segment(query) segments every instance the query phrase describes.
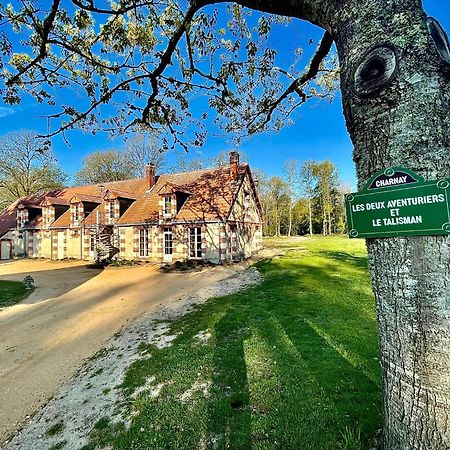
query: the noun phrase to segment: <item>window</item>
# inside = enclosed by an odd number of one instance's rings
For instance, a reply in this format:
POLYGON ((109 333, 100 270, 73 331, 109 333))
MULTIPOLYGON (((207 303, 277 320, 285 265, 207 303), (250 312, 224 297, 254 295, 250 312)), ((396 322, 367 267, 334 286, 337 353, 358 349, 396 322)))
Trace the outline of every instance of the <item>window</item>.
POLYGON ((201 228, 199 227, 194 227, 189 229, 189 257, 192 258, 201 258, 202 256, 202 249, 201 228))
POLYGON ((148 250, 148 244, 149 240, 148 229, 143 229, 139 230, 139 255, 142 257, 147 256, 149 255, 148 250))
POLYGON ((114 202, 110 201, 109 204, 109 215, 110 221, 114 221, 115 217, 115 207, 114 202))
POLYGON ((167 255, 171 255, 173 251, 172 246, 172 229, 170 228, 164 228, 164 254, 167 255))
POLYGON ((164 215, 171 215, 172 213, 172 200, 171 196, 165 196, 164 199, 164 215))
POLYGON ((76 223, 79 219, 79 204, 75 204, 74 207, 74 220, 76 223))

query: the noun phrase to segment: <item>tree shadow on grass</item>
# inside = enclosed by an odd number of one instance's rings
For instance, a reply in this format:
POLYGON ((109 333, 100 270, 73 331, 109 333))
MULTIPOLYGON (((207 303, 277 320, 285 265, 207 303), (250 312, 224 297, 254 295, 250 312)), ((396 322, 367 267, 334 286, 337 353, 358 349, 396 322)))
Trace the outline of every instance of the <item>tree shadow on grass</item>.
POLYGON ((247 369, 244 351, 244 341, 249 335, 249 330, 247 318, 247 314, 241 314, 233 308, 229 308, 227 312, 215 325, 213 333, 214 341, 214 350, 212 362, 212 385, 209 393, 210 397, 208 407, 207 428, 207 449, 251 449, 251 414, 249 406, 249 390, 247 376, 247 369))
POLYGON ((361 269, 367 269, 368 265, 368 260, 367 256, 359 256, 353 255, 349 253, 336 251, 321 251, 316 253, 326 258, 329 258, 344 264, 350 264, 355 266, 361 269))
POLYGON ((171 347, 150 350, 150 356, 133 364, 128 375, 132 381, 130 392, 154 375, 153 385, 166 382, 159 396, 152 397, 145 392, 133 402, 135 410, 130 428, 109 442, 113 448, 151 448, 184 449, 198 448, 217 449, 327 449, 346 448, 344 434, 349 430, 357 437, 360 432, 359 448, 369 448, 380 423, 380 397, 378 352, 374 301, 367 288, 367 273, 361 267, 361 260, 339 254, 322 259, 303 259, 301 264, 287 257, 261 265, 264 279, 261 285, 238 294, 210 301, 174 323, 170 332, 179 334, 171 347), (207 344, 199 345, 196 339, 198 332, 210 329, 212 336, 207 344), (206 394, 192 388, 206 380, 211 383, 206 394), (187 392, 193 392, 187 401, 180 400, 187 392))

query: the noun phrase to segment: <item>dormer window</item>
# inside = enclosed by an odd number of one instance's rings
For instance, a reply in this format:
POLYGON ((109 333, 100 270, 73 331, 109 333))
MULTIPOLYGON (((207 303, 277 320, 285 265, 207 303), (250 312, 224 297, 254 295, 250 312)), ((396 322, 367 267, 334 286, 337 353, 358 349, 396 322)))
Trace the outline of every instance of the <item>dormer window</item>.
POLYGON ((76 227, 78 227, 82 218, 82 214, 83 210, 82 208, 82 204, 77 202, 72 204, 72 221, 71 226, 76 227))
POLYGON ((172 197, 170 196, 165 196, 164 199, 164 215, 166 216, 170 216, 172 213, 172 197))

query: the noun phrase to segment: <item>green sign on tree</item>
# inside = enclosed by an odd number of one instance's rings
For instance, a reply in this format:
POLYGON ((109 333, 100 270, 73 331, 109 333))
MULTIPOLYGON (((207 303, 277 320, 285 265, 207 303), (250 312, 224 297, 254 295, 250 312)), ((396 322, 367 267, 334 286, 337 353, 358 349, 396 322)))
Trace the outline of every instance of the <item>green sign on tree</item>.
POLYGON ((360 193, 347 194, 345 199, 349 238, 367 238, 418 235, 450 235, 450 208, 449 204, 450 192, 450 179, 445 179, 430 181, 424 181, 422 177, 407 169, 395 167, 378 172, 370 178, 360 193))

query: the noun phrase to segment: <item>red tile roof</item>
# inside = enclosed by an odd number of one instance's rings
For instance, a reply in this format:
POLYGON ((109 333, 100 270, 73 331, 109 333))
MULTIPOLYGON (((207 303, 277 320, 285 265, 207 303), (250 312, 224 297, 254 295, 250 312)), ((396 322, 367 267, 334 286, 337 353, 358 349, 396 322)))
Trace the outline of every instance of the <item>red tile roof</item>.
POLYGON ((15 202, 9 207, 0 212, 0 237, 7 233, 11 228, 15 228, 17 221, 17 202, 15 202))
POLYGON ((138 197, 142 195, 147 190, 148 186, 147 182, 145 178, 138 178, 136 179, 122 180, 118 181, 101 183, 91 185, 67 187, 47 192, 37 196, 25 197, 19 200, 27 206, 38 205, 48 197, 66 200, 68 203, 74 195, 80 196, 90 196, 101 199, 108 190, 113 190, 125 193, 133 193, 138 197))
POLYGON ((65 199, 64 198, 52 197, 46 196, 44 201, 41 204, 41 206, 60 205, 68 206, 69 204, 69 202, 65 199))
POLYGON ((69 208, 67 211, 66 211, 57 219, 49 226, 52 228, 65 228, 70 226, 71 220, 71 212, 69 208))
POLYGON ((170 195, 176 192, 180 192, 185 193, 190 195, 193 193, 188 191, 182 187, 169 182, 167 182, 159 188, 157 192, 160 196, 166 195, 170 195))
POLYGON ((136 194, 120 191, 112 189, 108 189, 108 190, 104 198, 111 199, 115 199, 120 198, 127 199, 136 200, 137 198, 136 194))
MULTIPOLYGON (((99 197, 102 197, 108 189, 112 189, 123 192, 131 192, 135 193, 136 197, 142 196, 148 187, 147 179, 130 179, 96 184, 92 185, 68 187, 54 190, 33 196, 23 197, 15 202, 8 208, 0 212, 0 236, 4 234, 11 228, 16 227, 16 221, 17 209, 20 207, 31 207, 40 208, 47 198, 53 204, 67 204, 75 194, 99 197)), ((52 224, 61 227, 68 227, 70 224, 70 213, 66 212, 52 224)))
POLYGON ((77 193, 75 194, 74 194, 70 200, 70 203, 78 203, 82 202, 91 203, 95 203, 99 204, 102 203, 102 197, 98 196, 82 194, 77 193))
POLYGON ((166 186, 173 186, 175 190, 192 193, 177 214, 173 219, 183 221, 214 220, 227 220, 232 204, 240 186, 243 175, 249 170, 247 163, 239 166, 239 180, 235 182, 230 179, 230 167, 216 168, 183 173, 162 175, 158 178, 156 185, 141 198, 134 202, 118 221, 120 225, 147 222, 154 222, 159 220, 160 198, 164 195, 166 186))
POLYGON ((105 204, 100 204, 86 217, 84 223, 86 226, 95 225, 97 224, 97 213, 98 215, 98 219, 99 223, 105 222, 104 221, 105 216, 106 218, 105 204))
MULTIPOLYGON (((122 225, 138 223, 155 222, 159 221, 160 199, 169 186, 171 191, 184 193, 187 198, 176 216, 170 219, 179 221, 218 220, 222 221, 227 219, 243 179, 247 173, 251 180, 251 174, 247 164, 240 164, 238 172, 238 180, 233 181, 230 176, 230 166, 175 174, 167 174, 156 177, 156 184, 150 190, 146 178, 132 179, 85 186, 77 186, 51 191, 39 196, 23 198, 11 206, 12 210, 8 213, 4 211, 0 215, 0 236, 3 229, 15 228, 16 210, 19 203, 30 206, 38 207, 45 201, 52 204, 67 204, 75 195, 82 201, 98 203, 105 195, 110 194, 117 198, 136 199, 119 220, 118 224, 122 225)), ((70 209, 59 217, 50 227, 54 228, 70 227, 70 209)), ((85 225, 92 225, 96 223, 97 210, 104 217, 104 205, 100 204, 85 220, 85 225)))

